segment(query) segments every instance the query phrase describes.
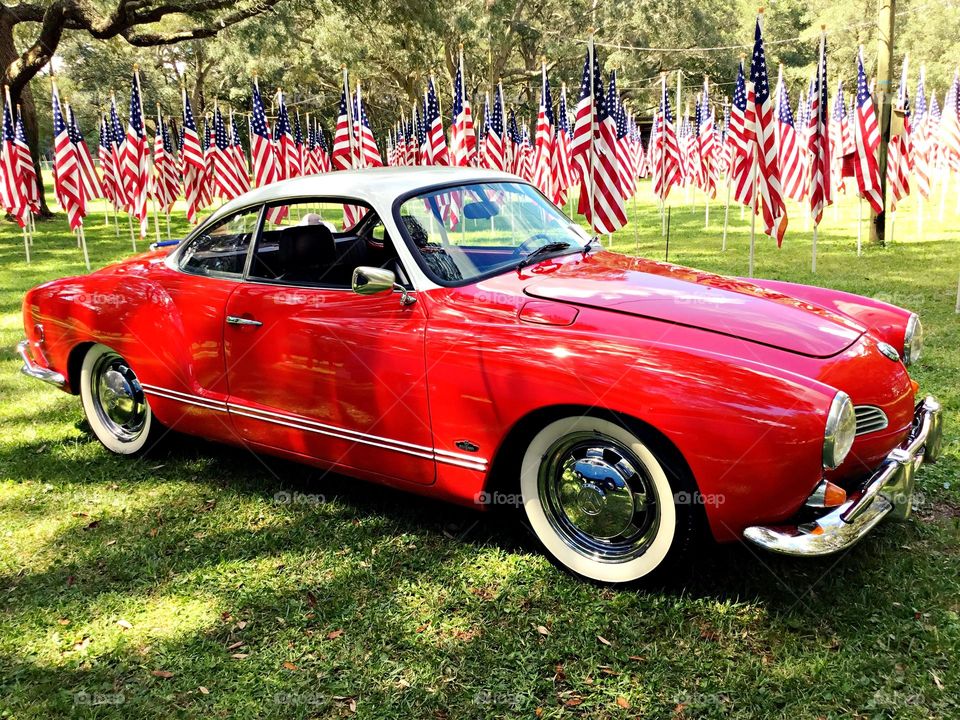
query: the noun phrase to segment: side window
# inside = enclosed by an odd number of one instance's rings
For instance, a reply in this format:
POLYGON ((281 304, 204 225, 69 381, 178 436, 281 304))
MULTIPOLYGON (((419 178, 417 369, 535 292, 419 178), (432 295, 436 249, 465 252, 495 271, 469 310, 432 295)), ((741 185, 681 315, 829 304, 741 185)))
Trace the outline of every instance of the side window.
POLYGON ((203 275, 214 274, 242 275, 249 246, 257 229, 261 208, 255 207, 239 212, 208 228, 190 242, 180 259, 181 270, 203 275))
MULTIPOLYGON (((369 234, 356 227, 357 219, 373 211, 364 205, 347 205, 338 200, 317 198, 302 200, 267 208, 264 227, 255 251, 249 278, 280 283, 342 289, 350 287, 354 268, 364 265, 380 265, 385 261, 383 248, 370 241, 369 234)), ((369 227, 365 220, 363 227, 369 227)))

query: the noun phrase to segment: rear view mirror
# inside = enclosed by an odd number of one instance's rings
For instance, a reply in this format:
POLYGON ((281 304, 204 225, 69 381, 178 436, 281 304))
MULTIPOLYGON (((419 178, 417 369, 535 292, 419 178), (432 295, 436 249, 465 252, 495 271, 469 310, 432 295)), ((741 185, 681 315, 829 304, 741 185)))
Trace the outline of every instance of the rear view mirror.
POLYGON ((401 292, 401 304, 405 306, 415 303, 415 298, 409 294, 406 288, 396 283, 396 277, 392 271, 381 268, 366 266, 360 266, 354 269, 351 283, 352 289, 357 294, 367 296, 380 294, 386 292, 391 292, 398 288, 401 292))
POLYGON ((463 214, 465 218, 473 220, 489 220, 498 214, 497 208, 493 205, 489 203, 475 201, 465 204, 463 208, 463 214))

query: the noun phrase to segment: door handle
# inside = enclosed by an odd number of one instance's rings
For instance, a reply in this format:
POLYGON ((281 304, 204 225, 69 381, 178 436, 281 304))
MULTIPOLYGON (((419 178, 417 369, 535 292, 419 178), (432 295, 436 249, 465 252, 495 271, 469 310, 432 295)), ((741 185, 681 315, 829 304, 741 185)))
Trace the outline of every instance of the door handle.
POLYGON ((262 322, 257 320, 243 317, 228 315, 225 323, 238 326, 245 326, 258 327, 262 326, 262 322))

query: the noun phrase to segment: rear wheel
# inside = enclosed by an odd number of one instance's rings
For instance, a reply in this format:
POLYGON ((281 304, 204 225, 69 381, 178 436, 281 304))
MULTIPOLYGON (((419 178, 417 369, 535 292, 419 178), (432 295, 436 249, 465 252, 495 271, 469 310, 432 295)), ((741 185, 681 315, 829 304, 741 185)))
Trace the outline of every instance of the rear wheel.
POLYGON ((535 534, 549 553, 562 565, 577 574, 596 581, 614 583, 634 581, 653 573, 692 538, 693 526, 690 508, 675 501, 688 495, 673 488, 662 463, 634 433, 606 419, 580 415, 551 422, 532 438, 521 464, 521 489, 525 512, 535 534))
POLYGON ((101 344, 96 344, 87 351, 81 366, 79 388, 85 415, 96 437, 109 450, 120 455, 137 455, 146 452, 154 443, 160 432, 160 425, 154 418, 137 376, 126 360, 113 350, 101 344))

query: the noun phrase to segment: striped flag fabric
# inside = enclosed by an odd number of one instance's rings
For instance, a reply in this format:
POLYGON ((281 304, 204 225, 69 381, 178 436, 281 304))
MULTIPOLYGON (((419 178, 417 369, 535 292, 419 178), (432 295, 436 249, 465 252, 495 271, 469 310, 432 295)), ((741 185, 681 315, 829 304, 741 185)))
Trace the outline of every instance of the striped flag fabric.
POLYGON ((250 177, 246 155, 239 137, 239 133, 235 122, 233 110, 231 108, 230 115, 229 135, 232 152, 232 155, 236 169, 236 174, 240 184, 241 189, 244 193, 251 188, 250 177))
POLYGON ((55 195, 67 214, 71 230, 77 230, 82 224, 86 211, 79 166, 74 145, 69 136, 69 131, 61 109, 60 97, 55 83, 52 92, 52 103, 54 147, 55 195))
POLYGON ((520 154, 520 148, 522 141, 522 137, 516 119, 514 108, 511 107, 509 113, 509 120, 507 126, 504 145, 505 149, 506 166, 509 171, 522 176, 520 168, 521 155, 520 154))
POLYGON ((148 171, 149 154, 147 148, 139 74, 138 69, 133 72, 128 124, 123 150, 123 161, 121 175, 129 212, 140 222, 140 238, 146 237, 148 224, 147 197, 149 176, 148 171))
POLYGON ((324 131, 322 127, 315 125, 315 137, 317 142, 318 152, 318 160, 319 172, 323 173, 331 171, 331 159, 324 131))
POLYGON ((717 174, 715 157, 716 149, 713 114, 709 99, 709 80, 705 77, 701 98, 697 108, 697 137, 698 175, 700 186, 709 197, 714 198, 716 194, 716 180, 717 174))
POLYGON ((304 167, 305 154, 304 139, 301 126, 299 112, 294 115, 293 132, 293 142, 295 150, 293 161, 294 176, 300 176, 305 174, 304 167))
POLYGON ((67 103, 66 108, 68 119, 68 133, 75 146, 85 201, 105 197, 101 180, 94 165, 92 157, 84 137, 78 126, 75 115, 69 103, 67 103))
POLYGON ((342 91, 338 111, 333 142, 332 157, 333 170, 348 170, 354 167, 352 122, 349 113, 346 84, 342 91))
POLYGON ((426 130, 426 150, 424 164, 445 166, 450 164, 446 139, 433 77, 428 78, 424 107, 424 119, 426 130))
POLYGON ((242 181, 238 175, 236 161, 231 140, 228 136, 222 114, 216 105, 213 117, 213 142, 210 149, 212 156, 214 192, 227 201, 240 195, 244 191, 242 181))
POLYGON ((122 174, 123 170, 123 147, 125 135, 119 116, 115 96, 111 92, 111 101, 110 116, 108 120, 111 129, 110 136, 112 143, 112 153, 116 184, 116 196, 114 203, 117 210, 127 210, 129 207, 122 174))
POLYGON ((308 113, 306 117, 306 125, 307 129, 304 159, 304 174, 311 175, 320 173, 319 147, 315 128, 308 113))
POLYGON ((14 217, 21 228, 26 226, 30 210, 28 194, 25 179, 20 171, 19 152, 16 145, 16 134, 11 105, 8 99, 4 106, 3 113, 3 130, 2 147, 0 147, 0 171, 3 209, 14 217))
POLYGON ((939 127, 939 144, 942 157, 942 168, 955 173, 960 171, 960 69, 954 73, 953 79, 945 100, 939 127))
POLYGON ((296 177, 298 164, 297 159, 297 151, 285 101, 283 91, 277 90, 278 104, 277 117, 273 130, 273 146, 277 161, 278 179, 284 179, 296 177))
POLYGON ((29 146, 27 141, 22 112, 18 105, 15 129, 15 142, 18 157, 19 171, 25 187, 27 200, 31 211, 37 216, 40 212, 40 202, 37 176, 29 146))
POLYGON ((753 171, 755 152, 753 138, 754 108, 748 105, 746 83, 742 61, 740 62, 730 113, 729 136, 732 148, 731 165, 728 182, 732 183, 735 201, 752 208, 754 204, 754 192, 753 171))
POLYGON ((805 198, 807 181, 806 149, 803 145, 801 136, 797 133, 788 90, 783 79, 782 64, 778 76, 776 95, 778 158, 785 195, 797 201, 801 201, 805 198))
POLYGON ((454 88, 452 112, 452 123, 450 136, 451 164, 458 166, 470 166, 476 163, 476 149, 477 145, 470 102, 467 98, 464 89, 463 51, 461 46, 459 53, 459 61, 454 83, 454 88))
POLYGON ((154 145, 152 194, 159 207, 164 211, 168 211, 176 200, 179 189, 179 183, 175 167, 169 136, 158 107, 157 121, 154 145))
POLYGON ((183 115, 180 142, 181 146, 179 155, 187 208, 187 218, 192 224, 197 221, 198 213, 203 204, 205 173, 205 161, 203 148, 194 117, 189 97, 184 89, 182 93, 183 105, 183 115))
POLYGON ((273 183, 278 179, 275 156, 262 98, 257 82, 254 80, 251 111, 250 136, 251 155, 254 186, 259 187, 273 183))
POLYGON ((553 184, 554 179, 552 166, 556 140, 554 125, 553 103, 545 61, 541 69, 542 73, 540 98, 537 119, 533 160, 533 182, 547 198, 552 199, 555 195, 553 184))
MULTIPOLYGON (((373 133, 365 105, 362 100, 360 86, 358 82, 356 97, 356 114, 354 121, 357 134, 355 141, 360 160, 360 167, 383 167, 383 161, 373 133)), ((440 131, 443 141, 443 156, 445 165, 446 151, 446 145, 441 122, 440 131)), ((435 107, 439 118, 439 102, 435 107)), ((436 102, 436 96, 434 92, 434 99, 436 102)))
POLYGON ((917 189, 922 198, 928 199, 931 193, 932 157, 929 127, 930 123, 925 87, 925 67, 921 66, 916 93, 916 108, 914 116, 914 120, 911 124, 911 144, 913 148, 912 160, 917 189))
POLYGON ((866 76, 863 65, 863 49, 861 45, 858 52, 857 66, 856 114, 853 131, 856 149, 855 162, 855 173, 858 189, 858 194, 869 202, 875 213, 882 213, 884 208, 884 199, 881 195, 881 186, 877 153, 880 143, 880 133, 873 101, 868 89, 866 76))
POLYGON ((616 152, 617 136, 616 122, 605 96, 599 65, 592 39, 588 43, 584 66, 584 76, 581 86, 581 95, 577 106, 573 149, 574 157, 581 170, 582 181, 578 209, 584 215, 595 232, 609 234, 623 227, 627 222, 624 207, 624 198, 619 184, 616 152))
POLYGON ((481 163, 484 168, 503 171, 508 170, 507 159, 505 151, 504 122, 504 114, 502 84, 498 83, 493 104, 489 112, 485 112, 485 122, 484 151, 481 163))
POLYGON ((818 225, 821 221, 824 208, 832 204, 831 136, 828 117, 828 85, 826 55, 826 34, 822 31, 820 41, 820 50, 816 75, 810 94, 810 112, 808 142, 810 162, 810 182, 809 189, 811 216, 814 225, 818 225))
POLYGON ((607 109, 612 116, 615 129, 615 137, 614 148, 616 159, 616 181, 620 194, 624 201, 633 195, 636 185, 633 172, 627 131, 626 112, 621 101, 616 80, 616 70, 611 70, 607 98, 607 109))
POLYGON ((98 151, 98 157, 102 174, 103 186, 106 198, 116 206, 118 199, 118 182, 113 160, 111 127, 107 116, 103 115, 101 117, 98 151))
POLYGON ((675 131, 666 84, 666 77, 664 73, 661 77, 660 107, 655 116, 649 147, 654 194, 664 202, 667 198, 672 187, 679 184, 681 179, 681 160, 679 147, 675 131))
POLYGON ((898 202, 910 194, 910 186, 909 182, 911 161, 910 130, 911 125, 909 100, 907 82, 908 59, 905 55, 903 62, 901 74, 894 111, 902 116, 902 124, 897 124, 897 130, 892 129, 888 147, 887 170, 887 182, 891 190, 892 197, 891 210, 895 212, 898 202))
POLYGON ((559 206, 565 205, 568 191, 573 183, 573 175, 570 162, 570 134, 566 95, 566 87, 565 82, 562 86, 556 119, 556 133, 554 151, 551 157, 551 170, 553 194, 552 199, 555 204, 559 206))
POLYGON ((789 221, 781 192, 780 174, 777 155, 776 125, 770 91, 760 18, 758 17, 755 30, 755 40, 747 92, 748 107, 752 106, 754 113, 754 126, 751 133, 755 143, 757 193, 764 223, 764 232, 777 240, 780 247, 789 221))

